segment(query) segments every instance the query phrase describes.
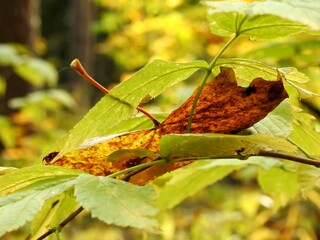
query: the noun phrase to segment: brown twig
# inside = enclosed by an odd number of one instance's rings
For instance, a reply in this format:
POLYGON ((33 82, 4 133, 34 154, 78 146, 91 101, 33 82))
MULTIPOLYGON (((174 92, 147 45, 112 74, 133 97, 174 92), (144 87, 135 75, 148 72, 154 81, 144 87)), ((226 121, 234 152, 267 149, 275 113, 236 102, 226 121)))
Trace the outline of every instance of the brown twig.
POLYGON ((38 240, 42 240, 44 239, 56 231, 56 229, 61 229, 77 216, 77 215, 81 213, 84 209, 83 207, 79 207, 76 211, 70 214, 64 221, 60 223, 57 227, 50 229, 38 238, 36 239, 38 240))
MULTIPOLYGON (((84 68, 81 63, 78 59, 74 59, 71 63, 70 66, 82 77, 90 83, 96 87, 104 93, 107 94, 109 93, 109 90, 100 84, 88 74, 84 68)), ((144 114, 146 116, 153 122, 155 126, 159 126, 160 124, 160 122, 151 114, 144 109, 139 106, 136 109, 140 112, 144 114)))
POLYGON ((301 157, 290 155, 274 152, 266 151, 262 151, 256 156, 260 156, 271 157, 279 158, 296 162, 311 165, 316 167, 320 167, 320 160, 318 159, 314 159, 303 157, 301 157))

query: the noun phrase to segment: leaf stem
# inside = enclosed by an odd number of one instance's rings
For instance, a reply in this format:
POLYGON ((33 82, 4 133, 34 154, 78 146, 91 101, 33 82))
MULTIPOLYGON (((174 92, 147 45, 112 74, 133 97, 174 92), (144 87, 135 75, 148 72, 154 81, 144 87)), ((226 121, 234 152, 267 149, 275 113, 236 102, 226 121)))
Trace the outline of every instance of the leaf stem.
POLYGON ((221 49, 212 61, 209 66, 205 75, 203 79, 196 95, 190 113, 188 121, 187 129, 187 133, 191 133, 191 128, 192 122, 196 107, 202 91, 210 75, 218 60, 228 47, 236 40, 239 35, 238 34, 234 34, 234 35, 221 49))
POLYGON ((272 157, 279 158, 296 162, 304 164, 312 165, 316 167, 320 167, 320 159, 313 159, 304 157, 300 157, 291 155, 274 152, 265 151, 261 151, 258 155, 259 156, 272 157))
MULTIPOLYGON (((70 66, 82 77, 97 88, 103 92, 103 93, 108 94, 110 91, 99 83, 88 74, 84 68, 79 60, 80 59, 75 59, 71 62, 70 66)), ((142 113, 146 116, 153 122, 155 126, 159 126, 160 124, 160 123, 152 114, 148 112, 144 109, 139 106, 137 106, 137 110, 142 113)))
POLYGON ((72 213, 62 222, 58 225, 59 226, 51 229, 50 229, 45 233, 38 238, 36 239, 38 240, 42 240, 46 238, 48 236, 57 231, 57 227, 60 230, 72 220, 85 209, 83 207, 79 207, 76 211, 72 213))

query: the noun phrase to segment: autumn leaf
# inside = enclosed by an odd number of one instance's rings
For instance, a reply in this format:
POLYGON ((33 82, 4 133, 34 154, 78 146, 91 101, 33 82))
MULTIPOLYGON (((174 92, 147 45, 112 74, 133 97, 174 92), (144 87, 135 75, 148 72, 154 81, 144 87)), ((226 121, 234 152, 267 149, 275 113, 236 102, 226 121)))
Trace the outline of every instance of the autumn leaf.
MULTIPOLYGON (((218 75, 211 81, 206 84, 202 91, 198 100, 191 127, 191 133, 213 133, 234 134, 251 126, 265 117, 271 111, 283 100, 288 97, 280 77, 277 81, 268 81, 261 78, 255 78, 247 88, 238 86, 233 69, 224 67, 218 75)), ((158 126, 151 129, 143 130, 101 138, 94 140, 88 142, 80 148, 70 152, 56 160, 52 161, 58 153, 52 153, 44 158, 44 164, 62 166, 74 169, 82 170, 94 175, 101 176, 105 176, 130 167, 155 160, 159 157, 160 145, 160 140, 162 136, 169 134, 181 134, 186 133, 190 112, 198 90, 197 88, 193 93, 179 108, 175 110, 158 126), (125 151, 115 157, 114 153, 119 150, 125 150, 128 149, 138 149, 139 151, 127 153, 125 151)), ((130 182, 141 185, 145 184, 149 181, 167 172, 187 164, 187 163, 169 163, 151 167, 131 177, 130 182)))

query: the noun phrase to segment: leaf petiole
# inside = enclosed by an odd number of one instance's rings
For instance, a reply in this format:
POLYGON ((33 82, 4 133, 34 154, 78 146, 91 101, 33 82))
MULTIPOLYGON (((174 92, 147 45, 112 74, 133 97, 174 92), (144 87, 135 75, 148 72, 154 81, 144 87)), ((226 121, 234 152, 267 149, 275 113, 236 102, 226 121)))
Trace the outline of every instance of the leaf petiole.
POLYGON ((219 52, 215 57, 210 64, 204 77, 199 88, 192 106, 189 117, 188 122, 187 128, 186 129, 187 133, 191 133, 191 128, 192 122, 196 107, 202 91, 210 75, 218 60, 227 48, 236 40, 239 35, 240 34, 234 34, 234 36, 223 46, 219 52))
MULTIPOLYGON (((90 83, 96 87, 104 93, 107 94, 110 92, 109 90, 100 84, 88 74, 84 68, 79 60, 80 59, 74 59, 70 64, 71 67, 82 77, 90 83)), ((144 109, 138 106, 136 109, 140 112, 144 114, 146 116, 153 122, 155 126, 159 126, 160 124, 160 122, 151 114, 144 109)))

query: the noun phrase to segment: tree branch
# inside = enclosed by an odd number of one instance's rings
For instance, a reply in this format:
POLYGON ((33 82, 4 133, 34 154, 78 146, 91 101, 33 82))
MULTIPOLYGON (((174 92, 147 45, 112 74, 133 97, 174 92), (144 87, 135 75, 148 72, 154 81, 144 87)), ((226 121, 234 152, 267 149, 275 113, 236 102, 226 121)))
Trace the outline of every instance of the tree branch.
POLYGON ((274 152, 265 151, 261 151, 257 156, 258 156, 272 157, 279 158, 296 162, 305 164, 312 165, 316 167, 320 167, 320 159, 313 159, 304 157, 300 157, 291 155, 274 152))
POLYGON ((44 239, 53 233, 58 229, 60 229, 60 230, 71 221, 79 214, 85 209, 83 207, 79 207, 76 211, 70 214, 64 221, 60 223, 57 227, 53 228, 50 229, 38 238, 36 239, 38 240, 42 240, 44 239))
MULTIPOLYGON (((300 157, 286 154, 268 151, 261 151, 257 154, 248 156, 236 155, 212 156, 192 157, 188 157, 176 158, 172 159, 166 158, 158 159, 152 162, 149 162, 131 167, 114 173, 107 177, 114 177, 125 174, 121 179, 128 182, 130 178, 136 174, 141 172, 152 166, 160 164, 169 163, 173 163, 187 161, 191 161, 189 160, 195 161, 212 159, 235 158, 243 160, 251 156, 256 156, 271 157, 283 159, 305 164, 311 165, 316 167, 320 167, 320 159, 313 159, 304 157, 300 157)), ((47 232, 40 236, 37 240, 42 240, 56 231, 57 229, 61 229, 76 217, 80 213, 85 209, 81 207, 76 210, 76 211, 72 213, 62 222, 58 226, 48 230, 47 232)))

